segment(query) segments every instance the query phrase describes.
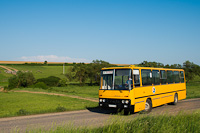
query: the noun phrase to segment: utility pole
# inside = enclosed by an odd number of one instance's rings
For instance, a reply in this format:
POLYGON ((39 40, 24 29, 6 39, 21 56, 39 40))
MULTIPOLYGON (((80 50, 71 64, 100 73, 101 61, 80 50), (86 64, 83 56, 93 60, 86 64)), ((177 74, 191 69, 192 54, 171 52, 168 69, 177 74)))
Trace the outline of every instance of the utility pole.
POLYGON ((65 62, 63 65, 63 76, 65 72, 65 62))

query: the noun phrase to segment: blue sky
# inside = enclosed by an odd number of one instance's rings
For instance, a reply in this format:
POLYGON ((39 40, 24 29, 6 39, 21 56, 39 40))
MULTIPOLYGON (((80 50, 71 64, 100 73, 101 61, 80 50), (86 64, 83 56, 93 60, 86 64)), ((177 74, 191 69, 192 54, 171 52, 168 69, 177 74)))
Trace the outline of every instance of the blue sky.
POLYGON ((1 49, 0 56, 0 60, 7 61, 46 61, 83 62, 90 62, 97 59, 105 60, 111 63, 126 64, 135 64, 140 63, 145 60, 148 61, 155 61, 167 64, 173 64, 177 63, 182 64, 184 61, 189 60, 200 65, 200 0, 0 0, 0 43, 1 49))

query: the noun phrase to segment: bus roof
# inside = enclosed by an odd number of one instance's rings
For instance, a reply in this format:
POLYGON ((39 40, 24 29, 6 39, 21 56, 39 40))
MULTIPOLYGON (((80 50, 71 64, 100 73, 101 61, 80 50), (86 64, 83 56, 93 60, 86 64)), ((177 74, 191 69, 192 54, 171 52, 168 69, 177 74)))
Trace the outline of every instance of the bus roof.
POLYGON ((173 70, 173 71, 175 70, 178 71, 176 70, 181 71, 185 71, 182 69, 178 69, 166 68, 162 68, 148 67, 138 67, 134 65, 130 65, 129 67, 112 67, 102 68, 102 70, 116 69, 146 69, 159 70, 173 70))

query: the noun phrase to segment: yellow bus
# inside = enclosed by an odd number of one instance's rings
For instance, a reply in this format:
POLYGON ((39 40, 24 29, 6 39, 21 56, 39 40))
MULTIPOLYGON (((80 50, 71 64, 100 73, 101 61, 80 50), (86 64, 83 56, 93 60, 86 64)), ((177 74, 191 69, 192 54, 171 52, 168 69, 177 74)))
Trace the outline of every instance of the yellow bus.
POLYGON ((186 97, 186 85, 185 74, 183 69, 172 69, 164 68, 142 67, 137 67, 133 65, 127 67, 118 67, 102 68, 101 73, 101 77, 99 93, 99 106, 103 108, 107 107, 110 108, 117 108, 124 109, 124 113, 133 112, 138 112, 143 110, 147 112, 151 111, 153 107, 159 106, 167 103, 175 105, 177 104, 178 100, 185 99, 186 97))

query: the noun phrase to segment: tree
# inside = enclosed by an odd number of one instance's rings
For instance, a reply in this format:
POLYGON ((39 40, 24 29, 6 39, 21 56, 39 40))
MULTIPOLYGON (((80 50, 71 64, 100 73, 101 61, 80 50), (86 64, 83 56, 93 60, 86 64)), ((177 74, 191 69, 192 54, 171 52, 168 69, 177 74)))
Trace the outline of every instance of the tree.
POLYGON ((187 62, 186 60, 183 64, 183 69, 185 70, 185 74, 187 82, 188 82, 193 79, 195 79, 193 78, 197 75, 200 76, 200 66, 197 65, 192 62, 191 62, 187 60, 187 62))
POLYGON ((34 76, 33 75, 31 72, 23 72, 19 71, 15 74, 17 75, 15 75, 8 80, 9 83, 7 84, 9 84, 8 87, 10 89, 22 87, 27 87, 34 84, 35 80, 34 76))
POLYGON ((55 76, 50 76, 46 78, 41 78, 37 80, 37 84, 39 82, 43 82, 44 83, 48 86, 53 87, 54 86, 58 86, 58 84, 60 80, 60 78, 55 76))
POLYGON ((144 67, 160 67, 158 68, 162 67, 160 68, 164 67, 164 64, 157 62, 153 62, 143 61, 143 62, 139 64, 139 66, 144 67))
POLYGON ((80 85, 83 85, 85 82, 88 76, 87 66, 83 63, 80 63, 76 68, 76 75, 75 76, 80 83, 80 85))
POLYGON ((44 61, 44 64, 47 65, 47 61, 44 61))
POLYGON ((80 85, 84 85, 84 84, 88 77, 87 65, 83 63, 76 64, 74 63, 72 68, 70 69, 69 73, 68 73, 65 75, 69 81, 74 81, 72 80, 79 81, 80 85))
POLYGON ((83 85, 86 81, 88 78, 90 81, 91 86, 92 85, 94 80, 95 82, 95 83, 99 84, 100 78, 100 72, 101 68, 106 67, 114 66, 105 61, 99 60, 93 60, 92 63, 88 64, 81 63, 77 64, 73 64, 73 66, 74 67, 70 68, 69 74, 68 72, 65 76, 67 77, 69 81, 73 81, 74 80, 79 81, 80 85, 83 85))
POLYGON ((90 80, 90 84, 92 85, 94 80, 96 84, 99 84, 100 78, 100 70, 104 67, 110 67, 114 65, 112 65, 108 62, 101 60, 93 60, 92 62, 88 67, 88 76, 90 80))

